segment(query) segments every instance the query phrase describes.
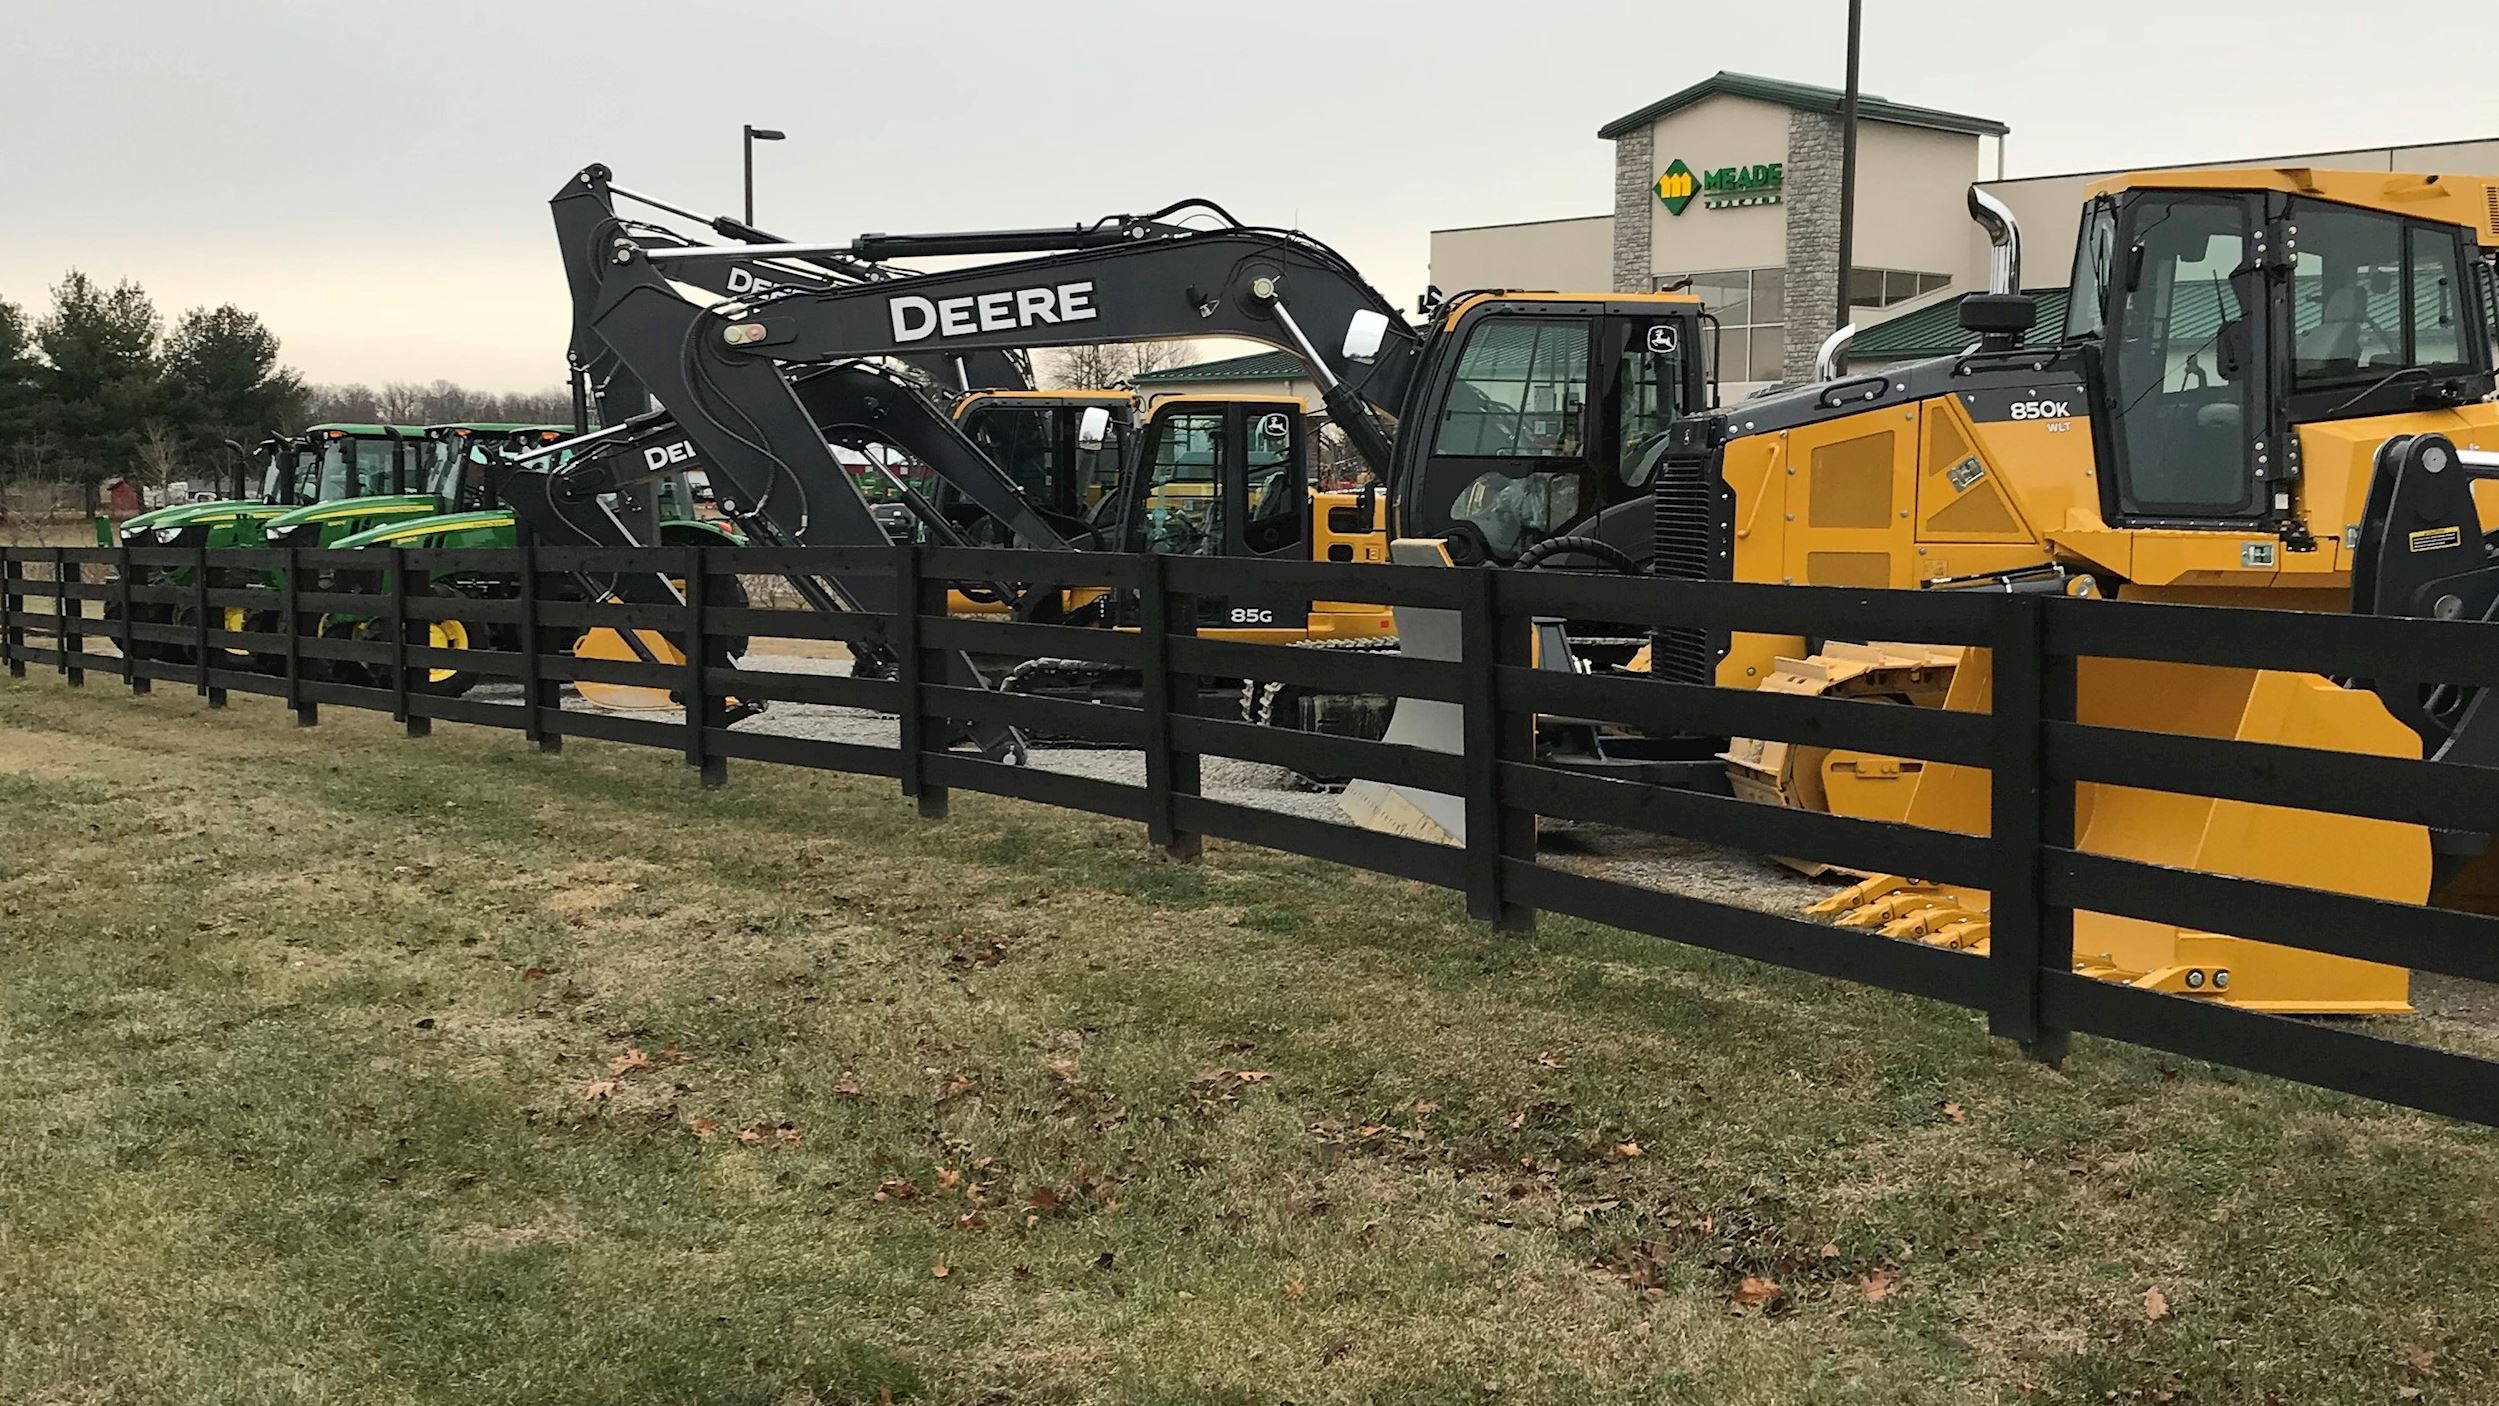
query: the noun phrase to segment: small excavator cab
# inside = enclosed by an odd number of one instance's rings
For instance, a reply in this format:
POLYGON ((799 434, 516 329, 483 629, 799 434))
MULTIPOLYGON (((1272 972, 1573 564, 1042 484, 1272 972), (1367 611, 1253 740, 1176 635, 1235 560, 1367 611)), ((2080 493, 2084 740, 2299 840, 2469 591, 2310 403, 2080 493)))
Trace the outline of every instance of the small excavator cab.
POLYGON ((1461 297, 1439 316, 1417 414, 1401 426, 1396 474, 1399 535, 1444 537, 1457 564, 1513 562, 1540 542, 1572 535, 1598 536, 1628 551, 1646 551, 1652 490, 1669 426, 1680 416, 1708 407, 1701 301, 1686 294, 1605 295, 1503 294, 1461 297))
MULTIPOLYGON (((1063 521, 1104 525, 1117 514, 1121 476, 1134 426, 1135 397, 1127 391, 1085 389, 1057 391, 981 391, 962 396, 954 410, 958 426, 1039 508, 1063 521)), ((934 506, 978 545, 1010 545, 1003 525, 971 504, 952 484, 942 480, 936 486, 934 506)))

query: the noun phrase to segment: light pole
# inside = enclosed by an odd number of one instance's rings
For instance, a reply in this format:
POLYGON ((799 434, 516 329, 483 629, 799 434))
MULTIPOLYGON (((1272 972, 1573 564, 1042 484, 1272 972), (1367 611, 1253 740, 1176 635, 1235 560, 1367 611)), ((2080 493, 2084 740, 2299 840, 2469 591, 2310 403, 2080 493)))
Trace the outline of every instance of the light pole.
POLYGON ((744 186, 744 220, 751 227, 755 216, 754 201, 754 143, 758 141, 783 141, 787 134, 780 130, 759 128, 752 125, 743 125, 744 186))
POLYGON ((1856 191, 1862 0, 1849 0, 1848 12, 1845 86, 1842 105, 1843 145, 1838 237, 1838 282, 1835 329, 1848 326, 1852 317, 1851 288, 1856 191))

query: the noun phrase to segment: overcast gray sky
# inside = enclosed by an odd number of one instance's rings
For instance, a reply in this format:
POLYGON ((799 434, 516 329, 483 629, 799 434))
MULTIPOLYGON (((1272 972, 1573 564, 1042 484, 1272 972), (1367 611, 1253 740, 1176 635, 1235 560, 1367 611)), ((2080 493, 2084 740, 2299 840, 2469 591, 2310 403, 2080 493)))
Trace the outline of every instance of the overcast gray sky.
MULTIPOLYGON (((0 70, 0 296, 39 309, 64 267, 144 282, 163 310, 230 300, 262 314, 284 339, 288 360, 315 380, 453 379, 490 388, 533 388, 561 380, 566 308, 544 201, 578 165, 604 160, 621 183, 723 211, 737 205, 739 124, 786 127, 792 140, 759 149, 759 224, 794 235, 1057 223, 1204 194, 1254 223, 1295 224, 1339 247, 1400 302, 1420 291, 1430 228, 1595 213, 1610 205, 1610 151, 1597 126, 1723 67, 1837 85, 1846 0, 1708 3, 1266 1, 1254 4, 1000 0, 905 4, 506 0, 60 0, 13 5, 0 70)), ((1869 93, 2006 120, 2012 175, 2499 134, 2490 87, 2499 26, 2384 24, 2351 0, 2216 4, 2187 0, 2099 0, 2080 8, 1982 0, 1870 0, 1864 64, 1869 93)))

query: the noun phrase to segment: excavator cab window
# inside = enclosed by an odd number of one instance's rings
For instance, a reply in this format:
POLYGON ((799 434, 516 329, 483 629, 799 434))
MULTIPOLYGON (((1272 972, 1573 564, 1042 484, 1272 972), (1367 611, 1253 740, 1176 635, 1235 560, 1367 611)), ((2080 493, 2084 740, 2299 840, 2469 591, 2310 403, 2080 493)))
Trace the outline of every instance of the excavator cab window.
POLYGON ((2110 297, 2105 374, 2117 428, 2112 444, 2119 513, 2130 518, 2246 521, 2264 508, 2256 444, 2264 428, 2263 327, 2260 271, 2249 257, 2256 210, 2243 196, 2153 192, 2136 197, 2124 211, 2110 297))
POLYGON ((1142 549, 1178 555, 1222 555, 1224 520, 1225 413, 1218 411, 1187 411, 1158 416, 1153 423, 1152 450, 1142 506, 1142 549))
POLYGON ((1302 547, 1302 525, 1308 490, 1302 471, 1298 415, 1273 410, 1250 417, 1244 458, 1246 473, 1243 482, 1243 543, 1250 553, 1272 556, 1302 547))
POLYGON ((1457 485, 1449 516, 1479 532, 1492 558, 1507 561, 1579 514, 1581 504, 1594 498, 1586 448, 1590 324, 1584 318, 1505 316, 1483 320, 1469 333, 1432 429, 1432 471, 1457 485))
POLYGON ((1692 409, 1682 403, 1686 380, 1682 329, 1672 321, 1661 320, 1644 324, 1627 321, 1613 325, 1618 342, 1613 394, 1617 407, 1615 428, 1616 476, 1626 488, 1645 489, 1653 480, 1662 455, 1667 433, 1675 420, 1692 409))

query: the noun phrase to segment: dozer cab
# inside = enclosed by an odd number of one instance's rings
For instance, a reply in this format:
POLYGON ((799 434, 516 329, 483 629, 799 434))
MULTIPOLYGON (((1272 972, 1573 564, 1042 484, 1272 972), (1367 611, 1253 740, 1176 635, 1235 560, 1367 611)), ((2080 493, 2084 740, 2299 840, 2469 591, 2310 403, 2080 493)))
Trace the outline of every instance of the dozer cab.
MULTIPOLYGON (((2489 619, 2499 596, 2499 407, 2490 403, 2499 317, 2487 254, 2499 245, 2499 183, 2427 175, 2295 169, 2145 172, 2095 186, 2084 209, 2067 321, 2051 344, 2020 347, 2030 302, 2018 295, 2019 239, 2008 212, 1974 192, 1973 208, 1997 243, 1996 292, 1963 302, 1973 347, 1961 355, 1824 382, 1677 425, 1656 493, 1654 571, 1663 576, 1857 587, 2042 591, 2080 598, 2489 619)), ((2471 692, 2253 670, 2085 659, 2077 679, 2082 723, 2487 765, 2499 717, 2471 692)), ((2433 836, 2414 826, 2088 784, 2079 794, 2079 849, 2416 903, 2484 849, 2486 836, 2433 836)), ((2279 1012, 2370 1013, 2407 1010, 2407 973, 2393 968, 2084 911, 2076 916, 2077 969, 2117 981, 2279 1012)), ((1991 677, 1985 652, 1679 629, 1655 634, 1650 668, 1660 678, 1986 711, 1991 677)), ((1738 739, 1727 752, 1733 786, 1753 798, 1975 833, 1989 826, 1983 772, 1834 750, 1738 739)), ((1987 895, 1876 875, 1817 909, 1894 937, 1983 949, 1988 940, 1987 895)))

